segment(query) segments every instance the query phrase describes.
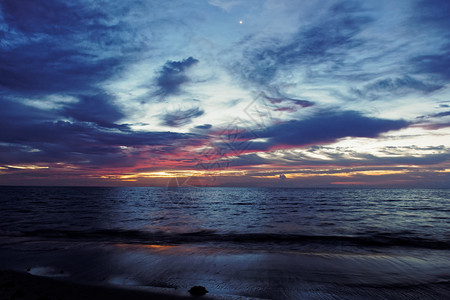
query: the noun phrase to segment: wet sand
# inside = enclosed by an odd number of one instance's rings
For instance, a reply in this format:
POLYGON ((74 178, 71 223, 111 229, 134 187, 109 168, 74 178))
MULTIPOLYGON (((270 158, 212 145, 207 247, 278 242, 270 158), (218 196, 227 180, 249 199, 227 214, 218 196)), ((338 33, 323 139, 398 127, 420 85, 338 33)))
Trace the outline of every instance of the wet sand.
POLYGON ((103 299, 353 299, 446 299, 450 293, 450 265, 447 252, 400 251, 396 250, 389 253, 360 252, 343 253, 329 253, 289 251, 254 251, 206 247, 117 244, 113 246, 62 250, 47 250, 42 252, 14 251, 0 251, 2 261, 11 263, 10 268, 23 271, 3 271, 0 276, 0 299, 38 299, 42 300, 103 299), (192 298, 187 291, 194 285, 204 285, 209 292, 206 296, 192 298))
POLYGON ((219 295, 214 297, 204 296, 197 297, 176 295, 172 293, 162 293, 138 290, 122 287, 88 285, 72 282, 67 279, 45 277, 32 275, 26 272, 3 270, 0 274, 0 299, 47 300, 94 300, 105 299, 114 300, 125 299, 129 300, 170 299, 180 300, 185 299, 306 299, 446 299, 450 290, 450 285, 446 283, 427 285, 419 285, 388 287, 358 286, 336 285, 331 289, 305 287, 302 291, 295 296, 285 294, 280 291, 257 296, 219 295))
MULTIPOLYGON (((161 299, 172 300, 193 299, 189 296, 182 296, 165 293, 159 293, 147 291, 143 291, 107 286, 90 285, 71 282, 67 279, 31 275, 30 273, 10 270, 2 270, 0 273, 0 299, 48 300, 58 299, 59 300, 97 300, 101 299, 118 300, 126 299, 135 300, 161 299)), ((202 296, 201 299, 213 299, 210 297, 202 296)))

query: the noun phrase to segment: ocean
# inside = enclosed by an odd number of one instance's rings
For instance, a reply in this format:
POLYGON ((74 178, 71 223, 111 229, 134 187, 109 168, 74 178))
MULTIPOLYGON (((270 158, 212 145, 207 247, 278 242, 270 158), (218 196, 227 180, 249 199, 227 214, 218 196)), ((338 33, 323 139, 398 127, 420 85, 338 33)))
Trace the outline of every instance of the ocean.
POLYGON ((209 289, 211 295, 228 299, 391 299, 444 299, 444 295, 450 294, 450 189, 341 189, 188 187, 184 188, 146 187, 117 188, 103 187, 0 187, 0 267, 25 270, 36 275, 68 277, 72 280, 162 290, 182 294, 192 285, 203 285, 209 289))

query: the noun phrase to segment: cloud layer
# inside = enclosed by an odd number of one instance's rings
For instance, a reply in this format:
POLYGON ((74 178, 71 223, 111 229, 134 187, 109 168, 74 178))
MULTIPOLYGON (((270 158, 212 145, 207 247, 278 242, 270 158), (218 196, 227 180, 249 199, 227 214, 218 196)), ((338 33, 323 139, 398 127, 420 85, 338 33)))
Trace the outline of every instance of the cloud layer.
POLYGON ((448 153, 450 131, 450 60, 449 5, 448 1, 257 1, 144 1, 134 0, 101 2, 90 0, 71 2, 61 0, 23 1, 4 0, 0 4, 0 179, 5 184, 54 182, 55 178, 84 178, 85 182, 121 184, 130 179, 148 185, 160 174, 208 175, 222 171, 223 184, 233 176, 244 176, 249 184, 273 175, 277 181, 290 182, 301 164, 309 166, 306 174, 325 176, 322 167, 329 166, 327 184, 331 184, 342 168, 371 166, 373 176, 384 170, 402 182, 438 179, 450 169, 448 153))

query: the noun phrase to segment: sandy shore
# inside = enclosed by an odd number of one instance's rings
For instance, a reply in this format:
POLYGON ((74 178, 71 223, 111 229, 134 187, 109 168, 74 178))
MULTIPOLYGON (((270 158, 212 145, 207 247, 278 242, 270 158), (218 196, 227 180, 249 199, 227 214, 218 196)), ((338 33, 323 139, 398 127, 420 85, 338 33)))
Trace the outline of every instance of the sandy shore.
POLYGON ((112 286, 98 285, 91 285, 76 283, 65 279, 32 275, 26 272, 22 272, 9 270, 2 270, 0 273, 0 300, 75 300, 99 300, 103 299, 114 300, 125 299, 129 300, 170 299, 194 299, 201 300, 214 299, 218 300, 231 299, 347 299, 355 300, 360 299, 448 299, 449 283, 434 285, 432 287, 420 286, 409 286, 384 288, 368 287, 367 286, 359 287, 340 286, 336 285, 332 290, 322 289, 306 291, 297 295, 295 298, 287 297, 281 293, 276 296, 265 297, 227 296, 222 295, 217 297, 205 296, 181 296, 182 293, 189 295, 186 291, 178 291, 179 295, 167 293, 163 293, 137 290, 112 286))
POLYGON ((330 285, 324 284, 313 285, 307 282, 298 283, 288 279, 291 291, 273 278, 269 280, 261 278, 257 281, 252 280, 252 284, 243 278, 243 284, 248 292, 235 294, 219 295, 215 294, 195 297, 190 295, 186 289, 167 290, 162 292, 149 289, 141 290, 137 287, 105 284, 92 285, 75 282, 67 277, 50 277, 33 275, 29 273, 3 269, 0 273, 0 300, 7 300, 21 299, 26 300, 94 300, 106 299, 110 300, 127 299, 145 300, 152 299, 196 299, 201 300, 214 299, 218 300, 231 299, 345 299, 353 300, 360 299, 437 299, 435 300, 446 299, 450 290, 450 285, 449 281, 432 284, 419 284, 396 286, 381 286, 337 284, 330 285), (267 287, 266 291, 260 286, 261 282, 267 287))
POLYGON ((50 300, 107 299, 223 299, 278 299, 282 300, 299 299, 346 299, 350 300, 369 299, 379 300, 447 299, 450 293, 449 256, 447 251, 439 251, 398 249, 383 253, 360 251, 335 253, 321 252, 242 250, 213 247, 178 245, 167 246, 124 244, 91 247, 85 244, 65 248, 60 244, 51 243, 45 246, 40 242, 38 252, 36 245, 30 252, 30 245, 17 245, 15 249, 0 249, 1 269, 20 270, 24 272, 0 271, 0 299, 50 300), (205 286, 209 293, 200 297, 192 297, 187 290, 196 285, 205 286))
MULTIPOLYGON (((181 296, 145 291, 126 289, 108 286, 98 286, 81 284, 68 281, 63 279, 38 276, 32 275, 28 273, 9 270, 2 270, 0 273, 0 299, 46 300, 93 300, 106 299, 110 300, 129 299, 133 300, 164 299, 170 300, 187 299, 195 299, 190 296, 181 296)), ((205 296, 195 298, 204 300, 213 298, 205 296)))

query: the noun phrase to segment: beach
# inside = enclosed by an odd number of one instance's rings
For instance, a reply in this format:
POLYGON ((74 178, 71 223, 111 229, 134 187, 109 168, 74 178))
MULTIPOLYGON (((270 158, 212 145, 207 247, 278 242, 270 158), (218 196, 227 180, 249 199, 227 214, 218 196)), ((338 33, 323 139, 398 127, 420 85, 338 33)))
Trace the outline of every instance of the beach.
POLYGON ((96 248, 82 247, 78 249, 51 251, 42 251, 40 255, 21 254, 1 252, 3 261, 8 261, 20 271, 3 271, 1 276, 4 299, 15 299, 12 295, 20 295, 25 299, 38 299, 35 295, 45 296, 49 299, 179 299, 192 298, 188 291, 194 285, 202 285, 210 292, 199 299, 408 299, 445 299, 450 292, 448 253, 444 251, 431 257, 423 257, 423 252, 382 254, 359 252, 349 253, 343 249, 338 253, 329 253, 290 251, 248 251, 210 247, 139 245, 120 245, 96 248))
MULTIPOLYGON (((147 291, 141 291, 116 287, 112 287, 75 283, 68 280, 58 279, 42 276, 34 276, 26 272, 13 271, 9 270, 0 271, 0 299, 48 300, 54 299, 69 300, 78 300, 83 299, 88 300, 109 299, 113 300, 126 299, 134 300, 155 299, 168 299, 166 300, 190 299, 187 297, 178 296, 167 293, 159 293, 147 291)), ((207 296, 202 299, 209 299, 207 296)))
POLYGON ((6 299, 172 299, 195 297, 188 292, 193 286, 204 286, 209 293, 194 299, 435 299, 445 299, 450 293, 450 259, 448 234, 448 190, 359 190, 216 188, 200 189, 128 188, 31 188, 3 188, 0 242, 1 298, 6 299))
MULTIPOLYGON (((324 282, 299 282, 295 275, 287 273, 282 269, 273 268, 264 270, 248 269, 242 281, 236 290, 227 292, 238 292, 238 294, 227 294, 223 291, 217 291, 210 296, 193 297, 185 290, 179 290, 175 288, 160 288, 140 286, 133 286, 129 284, 91 284, 76 282, 67 277, 37 276, 25 271, 0 270, 0 299, 50 300, 55 299, 65 300, 92 299, 137 299, 223 299, 446 299, 450 291, 450 283, 446 281, 431 283, 410 282, 412 284, 396 284, 374 285, 361 283, 357 281, 365 281, 370 274, 353 274, 353 283, 327 284, 327 278, 333 277, 333 273, 321 274, 324 282)), ((227 281, 218 282, 209 278, 204 280, 208 288, 212 287, 217 289, 220 284, 226 285, 227 281)), ((228 287, 236 288, 236 283, 228 287)), ((348 277, 342 281, 349 281, 348 277)), ((350 274, 342 274, 347 277, 350 274)))

